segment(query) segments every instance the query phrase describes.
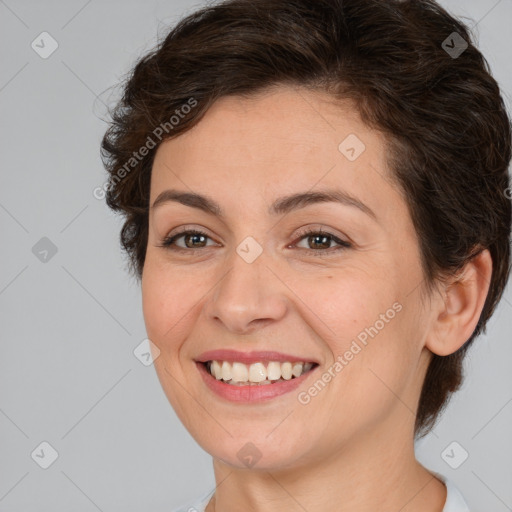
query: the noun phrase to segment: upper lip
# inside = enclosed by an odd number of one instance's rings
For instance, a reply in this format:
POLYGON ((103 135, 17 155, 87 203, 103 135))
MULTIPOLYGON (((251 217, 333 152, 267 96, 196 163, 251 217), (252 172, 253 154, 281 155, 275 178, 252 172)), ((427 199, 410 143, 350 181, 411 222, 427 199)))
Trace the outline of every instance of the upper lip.
POLYGON ((228 349, 218 349, 204 352, 195 359, 195 361, 204 363, 211 360, 234 362, 239 362, 249 364, 266 361, 293 362, 309 362, 318 364, 317 361, 308 357, 304 357, 273 351, 256 351, 244 352, 228 349))

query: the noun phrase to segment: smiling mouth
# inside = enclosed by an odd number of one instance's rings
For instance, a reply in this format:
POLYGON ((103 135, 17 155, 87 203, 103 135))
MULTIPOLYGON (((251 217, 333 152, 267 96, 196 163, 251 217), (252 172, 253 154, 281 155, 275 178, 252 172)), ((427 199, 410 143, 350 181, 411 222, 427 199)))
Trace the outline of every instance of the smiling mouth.
POLYGON ((248 386, 269 385, 294 379, 299 377, 309 372, 317 366, 317 363, 309 362, 281 362, 277 361, 257 362, 250 364, 245 364, 241 362, 233 362, 214 360, 210 360, 202 363, 208 373, 217 380, 233 386, 248 386))

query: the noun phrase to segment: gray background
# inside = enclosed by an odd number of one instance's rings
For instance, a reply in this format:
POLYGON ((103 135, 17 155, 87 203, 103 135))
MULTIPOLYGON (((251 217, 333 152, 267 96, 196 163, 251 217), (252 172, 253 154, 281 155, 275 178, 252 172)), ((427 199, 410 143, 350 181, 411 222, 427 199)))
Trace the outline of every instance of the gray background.
MULTIPOLYGON (((0 512, 65 511, 169 511, 211 489, 214 484, 211 457, 199 448, 180 423, 166 399, 152 366, 144 366, 132 351, 146 338, 138 284, 128 276, 117 239, 121 223, 92 193, 106 178, 99 156, 100 141, 105 129, 106 104, 114 102, 117 93, 109 90, 176 20, 198 8, 202 2, 94 0, 50 1, 0 0, 0 120, 1 161, 0 222, 3 243, 0 258, 1 365, 0 369, 0 512), (50 33, 60 46, 51 56, 43 60, 30 45, 44 30, 50 33), (38 465, 50 460, 50 451, 39 445, 46 440, 59 454, 48 470, 38 465), (42 252, 48 243, 46 236, 57 249, 56 254, 42 252)), ((417 456, 428 467, 453 479, 474 511, 501 512, 512 510, 512 397, 511 346, 512 298, 508 287, 504 299, 466 361, 468 378, 433 433, 417 444, 417 456), (465 450, 470 456, 455 470, 447 464, 461 461, 465 450)), ((478 43, 503 90, 510 110, 512 85, 511 33, 512 0, 445 0, 440 3, 455 14, 471 17, 478 43)))

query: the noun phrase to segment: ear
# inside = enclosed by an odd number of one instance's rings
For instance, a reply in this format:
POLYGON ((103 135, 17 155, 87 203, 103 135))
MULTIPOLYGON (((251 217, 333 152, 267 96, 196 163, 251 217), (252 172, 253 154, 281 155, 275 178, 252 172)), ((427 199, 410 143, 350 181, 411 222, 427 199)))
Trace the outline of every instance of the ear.
POLYGON ((470 338, 476 327, 486 299, 490 284, 492 273, 492 259, 488 250, 484 249, 467 263, 457 276, 441 286, 441 300, 437 301, 432 322, 432 328, 427 337, 425 345, 430 351, 437 355, 444 356, 454 353, 470 338))

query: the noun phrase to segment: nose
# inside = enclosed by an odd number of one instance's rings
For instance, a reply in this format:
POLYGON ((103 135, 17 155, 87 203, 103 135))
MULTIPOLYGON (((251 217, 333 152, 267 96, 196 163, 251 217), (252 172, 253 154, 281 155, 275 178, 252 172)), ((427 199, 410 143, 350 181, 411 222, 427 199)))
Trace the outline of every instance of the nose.
POLYGON ((220 323, 228 330, 236 334, 249 334, 256 330, 281 319, 285 316, 287 309, 286 287, 267 265, 267 259, 263 253, 252 263, 247 262, 234 251, 232 256, 227 261, 226 266, 222 268, 222 275, 204 307, 209 320, 220 323))

